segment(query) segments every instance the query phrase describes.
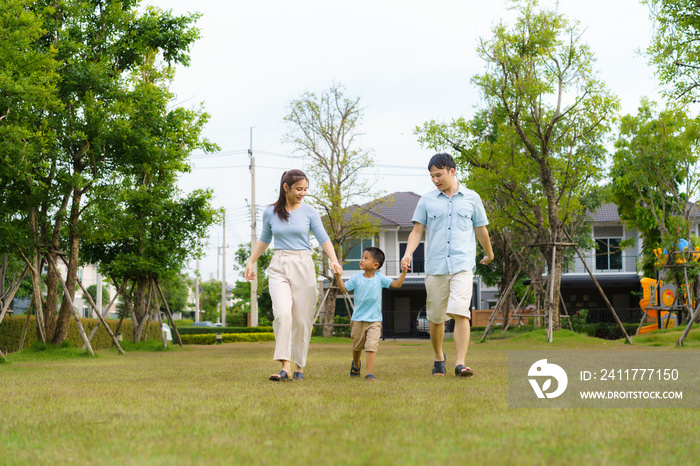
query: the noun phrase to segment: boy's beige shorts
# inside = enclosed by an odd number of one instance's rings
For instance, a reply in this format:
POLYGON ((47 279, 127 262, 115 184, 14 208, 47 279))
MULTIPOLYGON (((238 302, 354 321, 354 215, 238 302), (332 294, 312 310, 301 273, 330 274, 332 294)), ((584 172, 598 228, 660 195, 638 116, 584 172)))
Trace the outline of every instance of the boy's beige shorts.
POLYGON ((362 351, 363 349, 368 352, 376 352, 378 349, 379 340, 381 335, 382 322, 373 322, 351 321, 351 336, 354 351, 362 351))

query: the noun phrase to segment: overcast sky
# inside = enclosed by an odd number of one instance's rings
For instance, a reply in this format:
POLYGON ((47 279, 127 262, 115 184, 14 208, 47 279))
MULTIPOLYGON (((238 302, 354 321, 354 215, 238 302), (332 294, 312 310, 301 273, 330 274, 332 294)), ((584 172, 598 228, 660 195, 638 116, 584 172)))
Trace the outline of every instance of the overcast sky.
MULTIPOLYGON (((512 25, 515 15, 503 1, 431 0, 330 2, 326 1, 223 1, 146 0, 143 5, 152 5, 181 14, 197 11, 203 15, 197 23, 203 37, 191 48, 191 67, 178 69, 173 86, 179 106, 196 107, 201 103, 212 117, 203 134, 222 148, 217 157, 193 157, 193 172, 182 177, 179 186, 185 193, 197 188, 213 188, 216 207, 226 207, 227 282, 241 278, 232 270, 233 254, 238 245, 250 240, 250 217, 247 205, 252 195, 247 151, 251 146, 256 157, 257 204, 263 206, 276 200, 279 180, 284 169, 304 167, 304 160, 281 140, 287 129, 283 121, 289 102, 305 91, 321 92, 335 83, 343 84, 349 97, 359 97, 364 113, 360 146, 374 151, 376 167, 364 173, 385 193, 411 191, 421 194, 433 189, 425 167, 432 152, 421 147, 412 131, 427 120, 449 121, 460 116, 471 117, 480 97, 470 78, 484 72, 484 63, 476 54, 478 38, 491 38, 491 27, 502 20, 512 25)), ((653 27, 647 6, 635 0, 560 0, 558 9, 570 18, 577 18, 585 30, 583 37, 598 58, 595 67, 610 90, 620 98, 623 113, 634 113, 643 95, 659 100, 660 88, 646 59, 638 53, 648 45, 653 27)), ((217 276, 217 246, 223 242, 222 227, 212 228, 207 256, 199 265, 204 280, 217 276)))

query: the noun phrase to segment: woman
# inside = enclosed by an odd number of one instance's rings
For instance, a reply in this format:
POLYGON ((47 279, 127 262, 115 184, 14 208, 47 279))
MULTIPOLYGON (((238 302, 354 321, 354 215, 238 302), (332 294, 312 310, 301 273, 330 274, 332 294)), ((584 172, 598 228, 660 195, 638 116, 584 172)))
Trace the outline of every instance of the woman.
POLYGON ((282 369, 269 377, 274 381, 285 381, 289 379, 292 360, 295 364, 294 379, 303 380, 317 299, 317 283, 314 265, 312 259, 309 233, 312 232, 331 262, 332 272, 342 274, 342 270, 329 237, 324 229, 318 211, 302 201, 308 190, 308 179, 301 170, 290 170, 282 174, 278 201, 266 209, 263 215, 262 232, 246 264, 245 277, 249 281, 255 278, 254 263, 267 248, 274 236, 274 254, 268 269, 269 289, 272 300, 274 319, 273 326, 276 343, 274 359, 282 363, 282 369))

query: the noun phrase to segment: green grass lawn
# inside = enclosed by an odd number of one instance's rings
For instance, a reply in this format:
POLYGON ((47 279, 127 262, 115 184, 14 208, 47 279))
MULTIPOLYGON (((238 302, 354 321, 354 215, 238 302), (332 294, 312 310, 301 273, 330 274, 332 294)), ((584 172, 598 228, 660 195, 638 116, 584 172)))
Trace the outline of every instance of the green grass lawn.
MULTIPOLYGON (((273 342, 184 347, 165 351, 141 351, 127 347, 126 357, 105 349, 93 359, 71 349, 8 355, 11 364, 0 364, 0 464, 309 464, 698 464, 700 460, 700 412, 695 409, 509 409, 507 377, 508 350, 637 350, 670 349, 680 332, 660 332, 629 346, 621 341, 604 341, 562 331, 555 334, 554 344, 546 344, 543 330, 480 343, 474 335, 467 360, 476 376, 461 380, 449 375, 454 359, 454 344, 447 341, 448 377, 431 377, 432 353, 428 340, 381 341, 375 372, 379 384, 349 378, 350 342, 344 339, 312 340, 305 382, 272 383, 266 379, 279 368, 272 360, 273 342)), ((695 330, 678 354, 700 350, 700 330, 695 330)))

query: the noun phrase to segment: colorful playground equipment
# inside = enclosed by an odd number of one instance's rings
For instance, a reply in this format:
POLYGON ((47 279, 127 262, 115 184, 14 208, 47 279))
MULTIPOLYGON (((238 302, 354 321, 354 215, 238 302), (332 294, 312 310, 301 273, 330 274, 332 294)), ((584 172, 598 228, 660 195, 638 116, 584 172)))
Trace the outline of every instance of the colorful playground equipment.
MULTIPOLYGON (((654 279, 644 277, 640 279, 643 291, 643 298, 639 303, 647 318, 647 322, 652 321, 654 322, 639 327, 637 334, 645 334, 663 328, 670 328, 676 326, 676 313, 655 308, 657 299, 657 287, 658 281, 654 279)), ((660 288, 661 301, 665 307, 672 307, 676 299, 676 289, 674 285, 665 285, 661 281, 660 288)))

